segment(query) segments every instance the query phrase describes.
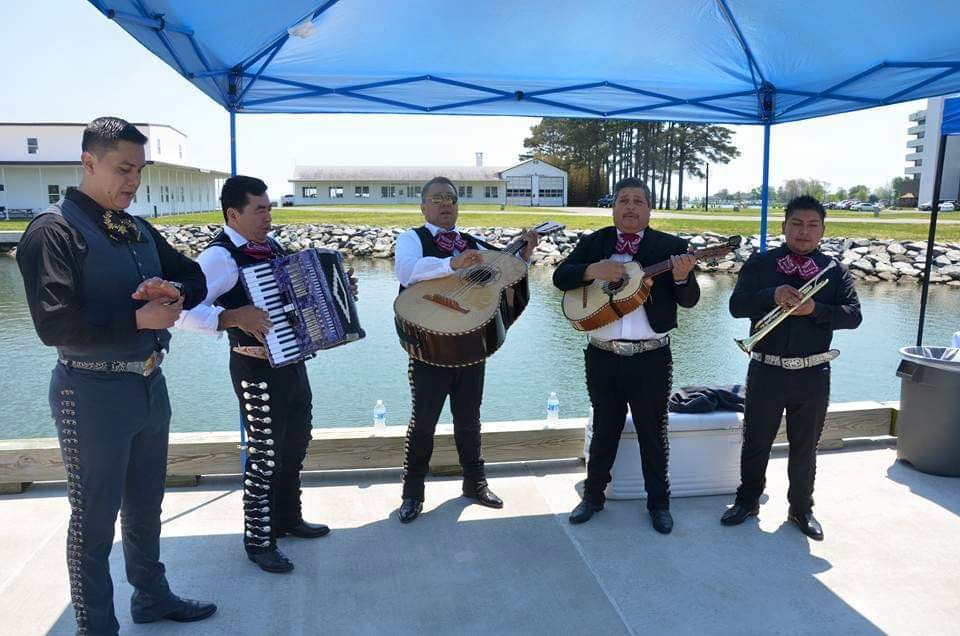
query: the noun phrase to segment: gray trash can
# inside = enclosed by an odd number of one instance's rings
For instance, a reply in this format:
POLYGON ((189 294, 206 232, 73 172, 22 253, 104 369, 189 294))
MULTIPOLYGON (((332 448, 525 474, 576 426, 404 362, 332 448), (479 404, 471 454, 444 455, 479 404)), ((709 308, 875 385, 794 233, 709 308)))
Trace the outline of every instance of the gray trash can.
POLYGON ((902 359, 896 374, 901 378, 901 394, 900 411, 897 421, 897 457, 909 463, 922 472, 946 476, 960 476, 960 349, 940 347, 905 347, 900 349, 902 359))

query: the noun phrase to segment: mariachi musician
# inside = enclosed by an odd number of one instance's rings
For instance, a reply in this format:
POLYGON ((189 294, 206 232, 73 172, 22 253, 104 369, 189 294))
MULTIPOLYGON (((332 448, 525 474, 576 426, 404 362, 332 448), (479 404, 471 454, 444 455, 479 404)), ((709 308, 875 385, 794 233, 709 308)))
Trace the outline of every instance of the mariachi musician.
POLYGON ((277 547, 276 539, 289 535, 301 538, 320 538, 330 533, 327 525, 306 522, 302 517, 300 472, 311 437, 312 395, 304 360, 272 369, 263 343, 272 326, 268 313, 253 304, 240 279, 240 268, 285 256, 284 248, 268 235, 271 225, 271 205, 264 181, 248 176, 233 176, 225 181, 220 195, 225 226, 197 259, 208 280, 208 294, 203 302, 179 318, 178 327, 209 334, 227 331, 230 347, 229 369, 234 390, 239 402, 246 433, 248 452, 244 470, 244 545, 248 558, 265 572, 284 573, 293 570, 294 565, 277 547))
POLYGON ((635 259, 643 267, 669 258, 673 276, 655 278, 649 297, 641 307, 610 324, 591 331, 585 358, 587 386, 594 413, 594 425, 583 497, 569 517, 571 523, 585 523, 604 506, 604 490, 609 482, 629 404, 638 438, 649 512, 653 526, 659 533, 668 534, 672 530, 673 520, 669 511, 667 404, 672 382, 672 361, 668 332, 677 326, 677 306, 692 307, 699 301, 700 292, 693 270, 696 259, 687 253, 688 245, 686 240, 649 228, 651 192, 641 179, 627 178, 615 184, 613 210, 614 227, 603 228, 581 238, 574 250, 555 270, 553 280, 558 289, 572 290, 599 280, 615 282, 626 277, 625 263, 635 259))
POLYGON ((744 418, 744 437, 741 459, 741 482, 734 505, 723 514, 721 521, 723 525, 737 525, 759 512, 759 499, 763 491, 769 455, 785 410, 789 452, 788 464, 789 488, 789 519, 806 535, 815 540, 823 540, 823 529, 812 513, 817 446, 824 423, 830 392, 830 361, 839 355, 839 351, 830 349, 833 331, 837 329, 854 329, 861 323, 862 317, 853 279, 847 268, 822 253, 819 244, 825 230, 825 209, 816 198, 806 195, 793 198, 787 205, 782 229, 785 239, 784 245, 768 252, 756 254, 745 263, 730 299, 730 312, 735 318, 751 318, 751 331, 756 330, 758 322, 776 308, 792 313, 751 347, 744 418), (808 299, 798 289, 817 278, 823 278, 824 287, 808 299))
MULTIPOLYGON (((398 516, 401 523, 411 523, 422 511, 425 488, 424 483, 433 449, 433 438, 437 422, 448 395, 453 421, 455 442, 463 474, 463 495, 487 507, 502 508, 504 502, 488 488, 481 451, 480 416, 485 367, 484 362, 460 367, 444 367, 429 364, 410 356, 408 375, 411 389, 412 412, 406 435, 403 466, 403 493, 398 516)), ((395 271, 402 291, 417 282, 449 276, 455 272, 481 263, 480 251, 491 247, 480 240, 456 229, 458 210, 457 188, 449 178, 438 176, 428 181, 421 190, 421 209, 425 223, 398 236, 396 244, 395 271)), ((528 261, 538 241, 538 233, 531 231, 522 236, 527 242, 521 256, 528 261)))

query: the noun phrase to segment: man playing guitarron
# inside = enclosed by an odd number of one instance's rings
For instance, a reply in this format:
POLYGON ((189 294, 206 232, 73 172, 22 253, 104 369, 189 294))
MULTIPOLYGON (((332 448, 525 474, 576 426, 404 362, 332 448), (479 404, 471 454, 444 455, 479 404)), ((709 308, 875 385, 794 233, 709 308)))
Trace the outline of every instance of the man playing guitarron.
MULTIPOLYGON (((422 510, 425 489, 424 482, 432 453, 434 431, 445 401, 449 395, 457 451, 463 471, 463 495, 487 507, 502 508, 503 502, 487 486, 481 450, 480 415, 485 367, 484 362, 460 367, 445 367, 428 364, 411 356, 408 373, 411 389, 412 413, 406 436, 403 470, 403 494, 398 516, 402 524, 416 520, 422 510)), ((455 272, 481 263, 480 250, 488 248, 482 241, 457 230, 458 199, 456 186, 447 177, 434 177, 421 190, 421 208, 425 221, 423 226, 409 230, 398 237, 396 246, 395 271, 402 290, 418 282, 449 276, 455 272)), ((538 233, 531 231, 524 235, 527 244, 520 255, 528 261, 538 241, 538 233)))

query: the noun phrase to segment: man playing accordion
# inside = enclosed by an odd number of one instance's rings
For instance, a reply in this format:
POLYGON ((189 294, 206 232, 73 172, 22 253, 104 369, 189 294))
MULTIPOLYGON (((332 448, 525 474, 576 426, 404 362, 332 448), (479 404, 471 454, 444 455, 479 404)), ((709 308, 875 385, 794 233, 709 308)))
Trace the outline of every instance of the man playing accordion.
POLYGON ((814 197, 804 195, 795 198, 788 203, 782 228, 786 240, 783 246, 751 257, 744 265, 730 300, 730 312, 735 318, 751 318, 751 333, 774 308, 793 312, 764 336, 755 336, 750 347, 751 361, 748 368, 744 437, 741 458, 741 482, 734 505, 725 512, 720 522, 726 525, 736 525, 759 512, 759 498, 763 491, 769 454, 785 410, 788 441, 789 519, 806 535, 815 540, 823 540, 822 528, 812 513, 817 446, 824 423, 830 392, 830 361, 840 353, 830 349, 833 330, 857 328, 862 319, 858 299, 849 270, 818 250, 824 231, 825 208, 814 197), (822 289, 805 300, 798 288, 819 276, 822 289))
POLYGON ((197 259, 208 281, 206 300, 178 320, 177 327, 210 334, 227 331, 230 347, 230 373, 234 391, 239 402, 247 439, 248 454, 244 470, 244 546, 249 558, 264 571, 278 573, 292 571, 293 563, 276 547, 276 538, 288 535, 304 538, 319 538, 329 533, 327 525, 307 523, 301 516, 300 472, 311 436, 312 395, 305 364, 301 361, 274 368, 270 365, 264 342, 273 325, 267 313, 253 304, 240 279, 240 268, 284 256, 286 252, 279 243, 267 235, 271 226, 271 204, 263 180, 245 176, 233 176, 223 184, 221 202, 225 226, 197 259))

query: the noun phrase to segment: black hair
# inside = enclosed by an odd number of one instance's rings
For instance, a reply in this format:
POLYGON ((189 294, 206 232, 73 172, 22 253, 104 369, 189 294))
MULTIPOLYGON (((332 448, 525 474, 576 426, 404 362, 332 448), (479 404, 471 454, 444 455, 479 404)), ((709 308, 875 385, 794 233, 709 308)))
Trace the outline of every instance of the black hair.
POLYGON ((81 147, 83 152, 91 152, 99 158, 108 152, 116 149, 119 142, 124 141, 144 145, 148 142, 147 137, 140 132, 134 125, 122 119, 114 117, 100 117, 90 122, 85 128, 82 137, 81 147))
POLYGON ((223 185, 220 198, 223 216, 226 223, 227 219, 227 209, 233 208, 239 211, 248 203, 248 193, 258 197, 266 192, 267 186, 265 182, 257 178, 247 176, 237 175, 227 179, 223 185))
POLYGON ((430 187, 437 184, 443 184, 451 186, 457 193, 457 187, 449 178, 442 176, 436 176, 425 183, 421 190, 421 203, 427 203, 427 192, 430 187))
POLYGON ((627 177, 619 181, 614 185, 613 194, 613 201, 615 202, 620 190, 626 188, 639 188, 643 190, 649 206, 653 207, 652 199, 652 195, 649 187, 643 180, 635 177, 627 177))
POLYGON ((814 197, 810 195, 800 195, 790 200, 786 206, 784 220, 787 220, 793 212, 800 210, 813 210, 817 211, 822 221, 825 221, 826 211, 823 205, 814 197))

